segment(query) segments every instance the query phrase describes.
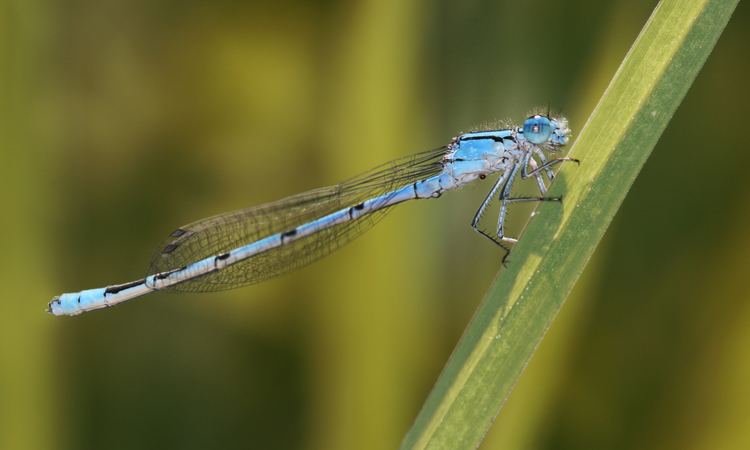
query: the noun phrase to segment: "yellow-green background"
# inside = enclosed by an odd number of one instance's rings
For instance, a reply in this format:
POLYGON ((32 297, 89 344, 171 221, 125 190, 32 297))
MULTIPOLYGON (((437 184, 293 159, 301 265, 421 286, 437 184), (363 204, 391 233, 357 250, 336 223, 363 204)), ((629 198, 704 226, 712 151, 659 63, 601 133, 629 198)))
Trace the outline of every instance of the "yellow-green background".
MULTIPOLYGON (((498 267, 500 253, 467 226, 486 186, 400 207, 372 231, 333 256, 296 273, 236 291, 201 295, 155 295, 119 308, 70 319, 45 315, 45 304, 54 294, 127 281, 142 276, 155 245, 175 226, 216 213, 260 203, 344 179, 387 160, 446 143, 454 133, 491 118, 521 120, 531 107, 548 104, 570 116, 572 130, 578 131, 656 3, 627 1, 337 1, 3 0, 0 9, 0 449, 388 449, 398 445, 498 267)), ((644 169, 570 299, 544 341, 481 448, 490 449, 750 449, 750 142, 748 130, 749 9, 742 3, 644 169)))

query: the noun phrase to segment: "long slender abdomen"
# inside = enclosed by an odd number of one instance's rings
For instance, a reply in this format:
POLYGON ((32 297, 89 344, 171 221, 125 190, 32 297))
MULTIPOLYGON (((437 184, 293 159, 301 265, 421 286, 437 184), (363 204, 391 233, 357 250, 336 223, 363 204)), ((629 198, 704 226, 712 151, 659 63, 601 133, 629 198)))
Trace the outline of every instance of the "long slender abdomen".
POLYGON ((224 269, 232 265, 306 237, 315 235, 321 231, 344 223, 357 220, 377 211, 411 199, 437 197, 446 187, 440 185, 440 176, 438 175, 398 189, 337 211, 289 230, 275 234, 222 254, 207 257, 181 268, 148 276, 144 279, 128 283, 72 293, 66 293, 54 298, 49 304, 48 311, 55 315, 76 315, 88 311, 109 307, 168 287, 187 282, 224 269))

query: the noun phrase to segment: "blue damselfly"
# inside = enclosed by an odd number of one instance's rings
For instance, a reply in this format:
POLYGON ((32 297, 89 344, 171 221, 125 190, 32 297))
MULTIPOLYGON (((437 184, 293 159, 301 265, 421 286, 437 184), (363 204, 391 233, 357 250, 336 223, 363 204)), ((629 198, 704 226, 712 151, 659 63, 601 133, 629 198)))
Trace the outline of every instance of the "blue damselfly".
POLYGON ((453 190, 493 174, 500 174, 470 223, 473 228, 507 251, 516 239, 505 235, 504 227, 508 206, 515 202, 560 201, 560 197, 547 197, 547 186, 544 176, 551 182, 554 175, 551 166, 574 159, 563 157, 546 157, 567 144, 570 133, 565 118, 536 114, 525 120, 523 126, 473 131, 458 135, 446 146, 393 161, 337 185, 308 191, 276 202, 202 219, 174 230, 160 246, 151 264, 149 276, 133 282, 61 295, 50 301, 48 311, 55 315, 72 315, 117 304, 154 291, 166 290, 205 292, 229 289, 258 282, 303 266, 332 252, 365 231, 386 213, 390 207, 408 200, 436 198, 446 191, 453 190), (495 233, 484 232, 477 224, 495 197, 501 204, 495 233), (523 179, 535 177, 540 196, 511 197, 513 183, 519 176, 523 179))

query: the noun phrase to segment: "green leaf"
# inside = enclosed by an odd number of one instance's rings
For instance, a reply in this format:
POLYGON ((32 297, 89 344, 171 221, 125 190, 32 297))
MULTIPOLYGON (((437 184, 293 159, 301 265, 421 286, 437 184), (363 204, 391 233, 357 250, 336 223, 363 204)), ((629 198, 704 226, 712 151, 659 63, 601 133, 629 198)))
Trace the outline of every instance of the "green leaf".
POLYGON ((581 160, 580 167, 568 163, 561 171, 550 195, 564 194, 564 204, 541 204, 511 256, 510 267, 497 277, 453 353, 402 445, 403 449, 448 449, 477 448, 552 321, 590 258, 636 177, 711 51, 736 7, 738 0, 665 0, 658 5, 631 48, 570 151, 570 155, 581 160))

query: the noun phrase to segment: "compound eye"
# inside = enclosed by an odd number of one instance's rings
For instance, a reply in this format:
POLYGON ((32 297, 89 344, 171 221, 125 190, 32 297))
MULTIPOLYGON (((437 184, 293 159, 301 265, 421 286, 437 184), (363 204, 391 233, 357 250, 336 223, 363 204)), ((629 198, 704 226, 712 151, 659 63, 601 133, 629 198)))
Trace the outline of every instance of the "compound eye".
POLYGON ((540 115, 534 115, 525 120, 523 127, 523 131, 525 139, 534 144, 541 144, 545 142, 549 139, 552 132, 552 125, 548 117, 540 115))

